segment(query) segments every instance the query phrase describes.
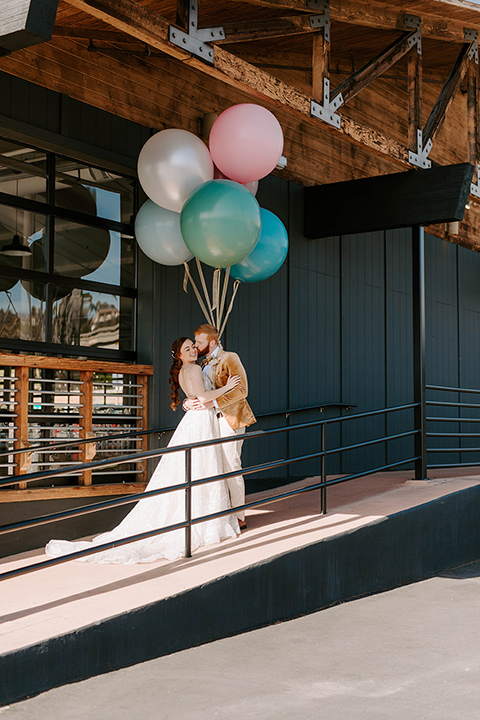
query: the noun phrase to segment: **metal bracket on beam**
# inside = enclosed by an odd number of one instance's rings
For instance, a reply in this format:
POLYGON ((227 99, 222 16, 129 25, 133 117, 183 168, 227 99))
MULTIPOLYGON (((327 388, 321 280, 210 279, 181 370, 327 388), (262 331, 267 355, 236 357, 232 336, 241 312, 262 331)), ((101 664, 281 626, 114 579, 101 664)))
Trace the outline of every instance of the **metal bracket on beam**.
POLYGON ((308 7, 323 12, 323 14, 315 15, 309 17, 310 26, 312 29, 323 28, 323 34, 325 42, 330 42, 330 4, 329 0, 308 0, 308 7))
POLYGON ((412 48, 415 44, 417 47, 417 51, 420 56, 422 53, 422 41, 421 22, 421 18, 417 16, 405 13, 404 18, 404 24, 406 29, 412 29, 416 31, 408 40, 409 47, 412 48))
POLYGON ((169 39, 171 43, 186 50, 197 57, 206 61, 212 64, 214 63, 214 48, 207 43, 226 38, 223 26, 198 29, 198 0, 190 0, 189 5, 188 33, 174 26, 169 26, 169 39))
POLYGON ((311 99, 311 115, 320 119, 335 127, 340 128, 341 124, 341 115, 336 114, 336 110, 343 104, 343 98, 341 93, 336 96, 333 101, 330 102, 330 82, 328 78, 323 78, 323 100, 321 104, 311 99))
POLYGON ((472 195, 473 195, 477 198, 480 198, 480 164, 477 164, 477 174, 476 183, 472 182, 470 187, 470 191, 472 195))
POLYGON ((418 129, 417 132, 417 152, 409 151, 409 162, 413 165, 424 169, 431 167, 431 162, 428 158, 428 155, 433 145, 432 141, 428 140, 424 148, 423 145, 423 135, 422 130, 418 129))
POLYGON ((477 64, 479 63, 478 42, 478 32, 475 30, 464 28, 464 36, 466 40, 472 43, 471 47, 469 51, 468 56, 470 60, 475 59, 475 63, 477 64))

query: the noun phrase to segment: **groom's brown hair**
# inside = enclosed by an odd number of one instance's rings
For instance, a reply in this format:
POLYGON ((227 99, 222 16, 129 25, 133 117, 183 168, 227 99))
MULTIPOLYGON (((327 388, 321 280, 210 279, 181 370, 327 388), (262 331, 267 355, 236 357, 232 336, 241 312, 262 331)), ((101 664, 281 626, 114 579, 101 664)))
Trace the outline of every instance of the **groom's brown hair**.
POLYGON ((203 324, 197 328, 194 333, 196 335, 202 334, 206 334, 209 342, 213 340, 218 343, 219 334, 217 329, 213 325, 209 324, 203 324))

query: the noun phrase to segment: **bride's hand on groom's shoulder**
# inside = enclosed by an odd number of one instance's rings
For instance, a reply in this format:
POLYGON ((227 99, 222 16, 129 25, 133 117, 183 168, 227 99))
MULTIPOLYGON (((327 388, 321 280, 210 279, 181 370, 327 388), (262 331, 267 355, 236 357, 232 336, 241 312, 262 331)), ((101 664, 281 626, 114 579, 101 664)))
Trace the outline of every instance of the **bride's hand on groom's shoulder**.
POLYGON ((227 391, 231 390, 238 386, 241 381, 241 377, 238 375, 232 375, 234 376, 229 376, 225 386, 227 389, 227 391))

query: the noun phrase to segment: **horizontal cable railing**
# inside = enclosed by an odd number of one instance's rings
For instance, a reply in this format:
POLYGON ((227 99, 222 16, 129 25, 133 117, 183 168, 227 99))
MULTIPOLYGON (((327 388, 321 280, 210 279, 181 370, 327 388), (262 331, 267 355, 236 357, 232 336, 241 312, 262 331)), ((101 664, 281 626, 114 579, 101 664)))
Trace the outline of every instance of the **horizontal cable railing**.
MULTIPOLYGON (((78 444, 79 458, 75 449, 67 460, 76 464, 80 459, 87 463, 95 452, 100 455, 110 449, 116 449, 119 456, 129 449, 112 445, 110 439, 105 438, 94 448, 91 435, 99 435, 99 430, 122 427, 124 431, 147 429, 147 379, 153 372, 153 366, 122 363, 8 354, 0 353, 0 446, 4 459, 2 474, 16 480, 27 473, 31 465, 38 470, 58 466, 59 460, 55 455, 56 449, 52 448, 52 457, 45 451, 37 453, 38 445, 50 440, 53 445, 59 441, 69 439, 91 441, 78 444), (7 445, 13 445, 14 450, 27 449, 23 453, 2 452, 7 445)), ((92 472, 85 468, 77 471, 72 483, 87 487, 93 484, 92 472)), ((146 480, 147 467, 138 465, 130 468, 136 481, 146 480)), ((146 438, 137 436, 142 448, 146 449, 146 438)), ((26 489, 26 483, 14 482, 19 490, 26 489)))
MULTIPOLYGON (((63 448, 81 447, 83 445, 99 443, 106 440, 110 441, 115 440, 126 440, 134 441, 135 438, 150 435, 156 434, 160 436, 164 434, 175 430, 177 426, 166 427, 119 433, 112 430, 109 435, 96 435, 87 439, 78 438, 74 440, 58 441, 52 442, 47 439, 43 440, 39 440, 37 444, 31 444, 27 447, 18 449, 11 448, 4 451, 0 451, 0 458, 12 455, 19 455, 31 453, 32 451, 39 452, 57 452, 63 448)), ((322 411, 327 408, 334 407, 340 407, 344 409, 349 409, 356 406, 351 404, 336 402, 328 402, 314 405, 269 412, 256 415, 256 420, 281 415, 288 417, 295 413, 306 411, 318 410, 322 411)))
MULTIPOLYGON (((238 441, 236 436, 140 452, 114 460, 100 460, 65 469, 54 469, 44 472, 30 473, 22 476, 22 481, 27 483, 42 478, 51 478, 62 472, 67 474, 77 472, 80 467, 91 470, 119 463, 133 462, 177 452, 185 453, 185 481, 173 486, 110 500, 0 527, 0 534, 26 529, 71 517, 76 517, 135 502, 142 502, 152 497, 180 490, 185 492, 186 517, 182 522, 100 545, 95 547, 19 568, 0 574, 0 580, 101 552, 108 549, 183 528, 185 532, 185 557, 191 557, 191 530, 193 525, 240 510, 269 504, 305 492, 320 490, 320 512, 327 513, 327 490, 328 486, 377 472, 399 467, 416 461, 418 457, 413 455, 359 472, 327 480, 327 460, 330 455, 415 436, 419 431, 415 429, 354 443, 341 447, 327 449, 327 428, 337 423, 348 422, 415 408, 417 404, 413 403, 344 417, 312 421, 264 430, 248 432, 241 439, 249 441, 270 436, 319 428, 321 437, 319 451, 290 458, 272 461, 244 468, 241 472, 246 475, 316 459, 320 459, 320 480, 306 486, 286 491, 206 516, 192 517, 191 508, 191 494, 194 487, 237 476, 239 470, 196 480, 192 478, 191 450, 238 441)), ((0 486, 11 482, 11 478, 0 481, 0 486)))

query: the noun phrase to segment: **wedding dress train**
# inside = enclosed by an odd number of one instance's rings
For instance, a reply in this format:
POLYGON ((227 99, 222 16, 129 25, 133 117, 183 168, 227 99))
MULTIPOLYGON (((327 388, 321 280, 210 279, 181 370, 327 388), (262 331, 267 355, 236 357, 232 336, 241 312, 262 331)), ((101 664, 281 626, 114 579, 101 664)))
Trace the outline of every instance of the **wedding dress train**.
MULTIPOLYGON (((185 491, 179 490, 140 500, 116 528, 96 537, 91 541, 77 541, 51 540, 47 545, 44 552, 51 557, 57 557, 129 536, 185 521, 185 491)), ((80 559, 93 563, 107 563, 124 564, 147 563, 163 558, 171 561, 185 555, 185 528, 166 533, 96 553, 80 559)), ((187 411, 169 442, 169 447, 207 440, 219 437, 218 423, 214 409, 187 411)), ((192 518, 198 517, 229 509, 230 501, 225 481, 219 480, 192 488, 192 518)), ((192 525, 192 549, 216 543, 228 538, 235 538, 239 533, 238 521, 234 515, 226 515, 219 518, 192 525)), ((167 487, 185 482, 185 453, 180 451, 167 454, 162 457, 147 486, 146 491, 167 487)), ((204 448, 193 448, 192 453, 192 480, 221 474, 223 470, 221 445, 216 445, 204 448)))

